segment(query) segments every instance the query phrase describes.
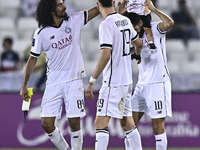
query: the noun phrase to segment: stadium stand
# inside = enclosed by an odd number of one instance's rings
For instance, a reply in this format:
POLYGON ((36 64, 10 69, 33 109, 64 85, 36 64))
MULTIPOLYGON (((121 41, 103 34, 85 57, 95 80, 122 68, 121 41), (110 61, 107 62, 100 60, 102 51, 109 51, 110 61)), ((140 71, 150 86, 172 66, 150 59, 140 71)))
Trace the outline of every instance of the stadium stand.
POLYGON ((8 17, 1 17, 0 20, 0 31, 5 30, 14 30, 16 26, 15 23, 12 18, 8 17))
POLYGON ((30 39, 33 35, 34 31, 38 26, 36 20, 34 18, 30 18, 20 17, 17 22, 17 25, 18 37, 24 39, 28 39, 26 38, 30 39))
MULTIPOLYGON (((13 48, 17 50, 22 57, 24 50, 31 44, 31 38, 35 29, 37 28, 37 23, 34 17, 29 17, 27 18, 20 16, 21 2, 23 0, 5 0, 7 1, 0 0, 0 47, 0 53, 2 53, 2 39, 6 36, 11 36, 14 40, 14 44, 13 48)), ((200 73, 198 65, 200 61, 200 40, 194 40, 192 39, 188 41, 188 45, 184 45, 183 41, 179 39, 167 39, 166 44, 168 59, 168 63, 171 74, 176 73, 185 73, 189 74, 196 73, 200 73)), ((81 35, 81 47, 86 69, 87 74, 89 75, 93 72, 97 62, 100 55, 98 36, 98 27, 103 19, 99 14, 99 16, 90 21, 82 30, 81 35)), ((66 1, 77 11, 86 10, 92 7, 96 6, 96 1, 90 0, 79 1, 71 0, 66 1)), ((176 9, 178 0, 158 0, 157 3, 158 8, 169 15, 172 11, 176 9)), ((195 17, 199 31, 200 31, 200 9, 198 8, 200 5, 200 1, 194 0, 187 0, 188 6, 195 17)), ((137 74, 138 72, 137 64, 133 61, 133 74, 137 74)), ((152 21, 156 21, 161 20, 152 12, 152 21)), ((120 1, 118 0, 115 2, 117 3, 120 1)))
POLYGON ((185 50, 186 48, 182 40, 178 39, 172 39, 174 40, 168 39, 166 42, 167 53, 168 51, 169 53, 172 52, 177 51, 175 52, 180 52, 185 50))

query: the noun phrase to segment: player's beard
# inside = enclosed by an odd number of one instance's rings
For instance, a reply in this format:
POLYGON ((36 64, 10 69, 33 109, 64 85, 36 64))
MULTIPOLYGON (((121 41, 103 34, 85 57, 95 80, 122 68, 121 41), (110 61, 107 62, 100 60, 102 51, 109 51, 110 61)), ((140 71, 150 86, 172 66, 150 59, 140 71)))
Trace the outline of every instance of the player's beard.
POLYGON ((67 13, 66 14, 66 9, 64 9, 59 16, 55 11, 55 14, 56 16, 65 20, 67 20, 69 17, 67 13))
POLYGON ((65 12, 65 14, 60 17, 63 18, 65 20, 67 20, 69 17, 67 13, 66 14, 66 10, 65 8, 62 12, 62 13, 65 12))
POLYGON ((67 13, 62 17, 64 20, 68 20, 69 17, 67 13))

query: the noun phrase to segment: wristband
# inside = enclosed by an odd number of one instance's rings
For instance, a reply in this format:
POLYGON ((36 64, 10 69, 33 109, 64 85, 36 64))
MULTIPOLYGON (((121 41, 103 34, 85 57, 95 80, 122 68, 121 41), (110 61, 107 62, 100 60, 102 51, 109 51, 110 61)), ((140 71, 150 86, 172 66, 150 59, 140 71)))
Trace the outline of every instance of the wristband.
POLYGON ((134 60, 132 59, 141 60, 141 56, 140 55, 136 55, 135 53, 131 55, 131 59, 134 60))
POLYGON ((89 82, 90 83, 95 83, 96 79, 91 76, 89 82))

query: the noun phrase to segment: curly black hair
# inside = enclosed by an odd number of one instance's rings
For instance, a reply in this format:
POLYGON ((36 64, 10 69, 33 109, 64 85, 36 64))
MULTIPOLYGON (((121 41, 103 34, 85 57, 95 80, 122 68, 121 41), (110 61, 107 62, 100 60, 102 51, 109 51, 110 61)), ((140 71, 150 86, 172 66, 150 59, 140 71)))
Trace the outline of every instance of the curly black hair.
POLYGON ((54 22, 52 14, 52 12, 55 12, 56 8, 57 5, 56 0, 40 0, 37 5, 36 14, 36 20, 38 21, 38 25, 40 28, 40 26, 44 27, 52 25, 54 22))

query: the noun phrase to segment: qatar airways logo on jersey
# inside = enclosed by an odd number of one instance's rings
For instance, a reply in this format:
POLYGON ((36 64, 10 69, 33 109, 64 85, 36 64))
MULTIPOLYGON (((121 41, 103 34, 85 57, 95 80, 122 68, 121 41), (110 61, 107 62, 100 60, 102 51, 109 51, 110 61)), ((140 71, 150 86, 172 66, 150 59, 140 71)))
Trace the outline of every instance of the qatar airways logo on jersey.
POLYGON ((54 43, 52 43, 51 47, 52 45, 52 48, 56 49, 61 50, 71 45, 73 37, 72 39, 72 35, 69 35, 69 37, 64 38, 54 43))

